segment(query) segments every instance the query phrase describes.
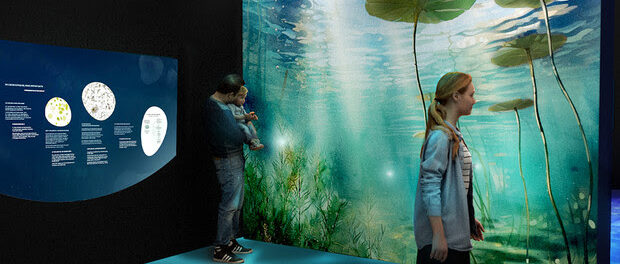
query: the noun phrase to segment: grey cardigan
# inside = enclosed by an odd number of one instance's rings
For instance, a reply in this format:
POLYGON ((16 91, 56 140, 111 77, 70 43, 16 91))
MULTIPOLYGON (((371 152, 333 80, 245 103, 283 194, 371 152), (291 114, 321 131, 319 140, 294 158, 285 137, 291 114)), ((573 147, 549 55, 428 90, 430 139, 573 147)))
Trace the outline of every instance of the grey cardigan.
MULTIPOLYGON (((469 189, 469 193, 465 190, 462 174, 463 157, 460 150, 455 159, 452 159, 452 141, 450 136, 442 129, 431 130, 424 144, 424 151, 420 165, 420 173, 416 193, 414 213, 414 229, 416 244, 419 249, 432 243, 433 233, 428 216, 441 216, 443 226, 448 248, 460 251, 469 251, 473 249, 470 239, 471 226, 474 221, 473 216, 472 196, 471 192, 473 185, 469 189)), ((463 135, 450 124, 446 122, 461 140, 463 135)), ((473 184, 473 173, 471 181, 473 184)))

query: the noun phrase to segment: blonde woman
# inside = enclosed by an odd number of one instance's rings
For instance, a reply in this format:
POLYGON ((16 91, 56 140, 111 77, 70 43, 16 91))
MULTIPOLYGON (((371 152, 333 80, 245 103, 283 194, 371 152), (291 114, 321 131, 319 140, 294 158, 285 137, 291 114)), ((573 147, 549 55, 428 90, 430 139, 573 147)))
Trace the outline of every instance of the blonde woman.
POLYGON ((436 89, 435 98, 429 107, 429 117, 426 126, 425 142, 422 147, 419 179, 416 192, 414 216, 414 229, 416 242, 418 249, 417 263, 470 263, 469 253, 472 249, 471 239, 479 241, 483 240, 484 227, 474 216, 472 196, 472 163, 471 156, 460 132, 456 127, 458 120, 462 116, 471 114, 472 108, 476 101, 474 97, 475 89, 470 75, 458 72, 452 72, 444 75, 439 81, 436 89))

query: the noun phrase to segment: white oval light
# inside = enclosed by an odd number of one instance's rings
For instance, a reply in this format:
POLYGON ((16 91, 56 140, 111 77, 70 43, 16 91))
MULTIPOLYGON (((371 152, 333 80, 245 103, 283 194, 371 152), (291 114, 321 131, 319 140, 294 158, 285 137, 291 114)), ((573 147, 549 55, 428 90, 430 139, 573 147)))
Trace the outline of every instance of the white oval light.
POLYGON ((145 155, 150 156, 154 155, 160 147, 165 137, 167 128, 167 119, 164 111, 160 108, 156 106, 151 106, 153 107, 148 108, 144 115, 142 122, 141 129, 141 144, 145 155))

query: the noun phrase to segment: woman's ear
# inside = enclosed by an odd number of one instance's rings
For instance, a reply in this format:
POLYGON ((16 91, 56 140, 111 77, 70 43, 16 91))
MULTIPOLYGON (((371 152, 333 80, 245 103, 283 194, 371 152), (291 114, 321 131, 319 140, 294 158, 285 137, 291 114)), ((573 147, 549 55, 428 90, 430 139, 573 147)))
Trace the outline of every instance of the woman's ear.
POLYGON ((460 98, 460 93, 458 92, 454 92, 451 97, 455 102, 458 102, 460 98))

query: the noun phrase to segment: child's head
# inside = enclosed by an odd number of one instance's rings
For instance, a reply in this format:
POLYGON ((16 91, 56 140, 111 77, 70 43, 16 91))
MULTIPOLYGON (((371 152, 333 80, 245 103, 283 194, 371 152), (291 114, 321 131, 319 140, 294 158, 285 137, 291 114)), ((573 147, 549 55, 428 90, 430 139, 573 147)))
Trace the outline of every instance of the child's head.
POLYGON ((241 86, 241 87, 238 93, 239 96, 236 96, 234 102, 234 104, 238 106, 242 106, 245 102, 245 99, 247 95, 248 91, 248 90, 245 86, 241 86))

